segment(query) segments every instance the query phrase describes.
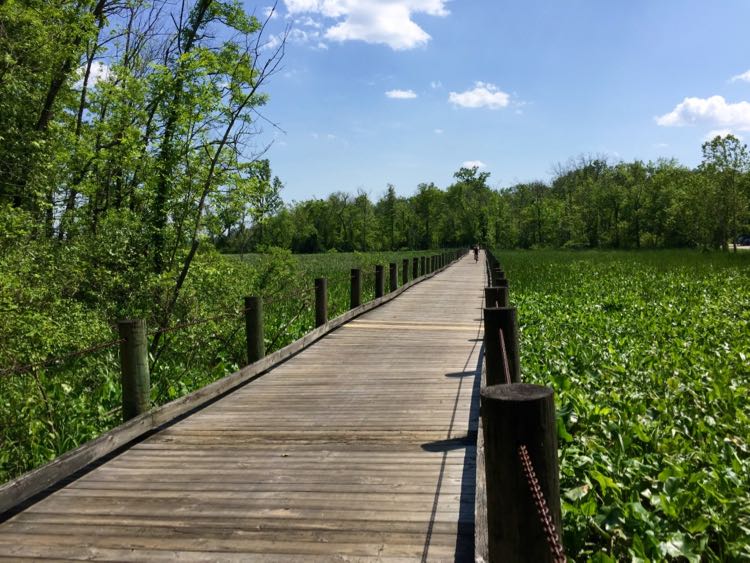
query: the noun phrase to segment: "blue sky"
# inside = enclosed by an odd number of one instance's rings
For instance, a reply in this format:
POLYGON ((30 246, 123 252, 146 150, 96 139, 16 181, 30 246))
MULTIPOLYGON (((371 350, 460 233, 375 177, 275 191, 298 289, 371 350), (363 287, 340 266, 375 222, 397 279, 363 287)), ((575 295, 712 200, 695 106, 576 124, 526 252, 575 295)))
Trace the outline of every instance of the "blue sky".
POLYGON ((353 193, 361 188, 377 199, 391 182, 399 194, 410 195, 422 181, 446 187, 461 164, 472 161, 491 174, 491 184, 497 188, 524 181, 550 179, 556 166, 582 154, 606 154, 613 160, 676 158, 692 167, 700 161, 700 144, 715 131, 750 136, 750 1, 636 0, 625 2, 583 0, 518 2, 469 0, 280 0, 270 28, 274 34, 291 25, 283 69, 266 88, 271 98, 262 113, 282 130, 265 125, 260 142, 275 141, 267 154, 274 172, 285 184, 285 201, 324 197, 337 189, 353 193))

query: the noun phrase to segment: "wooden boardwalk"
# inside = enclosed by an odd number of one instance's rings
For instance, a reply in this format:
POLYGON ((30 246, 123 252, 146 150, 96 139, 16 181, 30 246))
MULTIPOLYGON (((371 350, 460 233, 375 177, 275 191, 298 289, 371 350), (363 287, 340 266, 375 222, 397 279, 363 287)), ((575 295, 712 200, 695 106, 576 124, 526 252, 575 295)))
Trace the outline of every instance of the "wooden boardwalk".
POLYGON ((480 323, 485 267, 468 255, 453 266, 338 329, 263 376, 137 444, 0 525, 0 559, 196 561, 473 561, 474 545, 475 448, 482 336, 480 323))

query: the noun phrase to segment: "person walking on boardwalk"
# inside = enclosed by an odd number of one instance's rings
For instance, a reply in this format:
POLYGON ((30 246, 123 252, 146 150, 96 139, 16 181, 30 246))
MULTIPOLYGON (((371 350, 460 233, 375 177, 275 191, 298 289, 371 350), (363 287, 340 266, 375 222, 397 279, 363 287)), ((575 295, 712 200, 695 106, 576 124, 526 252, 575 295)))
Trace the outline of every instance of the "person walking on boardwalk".
POLYGON ((479 247, 476 243, 473 247, 473 250, 475 262, 478 262, 478 259, 479 247))

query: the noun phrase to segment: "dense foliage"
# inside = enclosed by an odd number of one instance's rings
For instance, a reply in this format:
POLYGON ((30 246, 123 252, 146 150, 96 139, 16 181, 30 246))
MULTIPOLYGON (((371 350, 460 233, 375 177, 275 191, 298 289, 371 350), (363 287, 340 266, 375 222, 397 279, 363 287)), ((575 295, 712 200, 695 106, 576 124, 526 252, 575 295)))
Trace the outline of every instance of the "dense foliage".
POLYGON ((97 278, 97 270, 87 268, 90 247, 67 246, 57 253, 49 252, 45 244, 31 250, 23 249, 0 257, 0 271, 13 264, 0 279, 0 307, 3 311, 3 322, 0 326, 0 428, 0 482, 41 464, 121 423, 121 397, 116 324, 117 318, 134 317, 148 318, 150 324, 152 405, 162 404, 203 386, 246 364, 245 332, 242 311, 244 295, 264 296, 265 338, 267 353, 278 349, 308 333, 314 326, 313 279, 326 276, 329 281, 329 319, 342 313, 349 308, 350 270, 355 267, 363 268, 363 302, 374 298, 374 265, 398 262, 417 253, 326 254, 322 255, 293 256, 287 251, 276 250, 263 256, 227 257, 211 251, 199 254, 187 280, 170 331, 160 334, 162 346, 154 349, 154 321, 148 303, 150 287, 127 286, 122 279, 97 278), (97 351, 17 373, 13 369, 46 362, 49 358, 63 357, 70 352, 111 342, 116 344, 97 351), (118 302, 127 287, 127 301, 118 302))
POLYGON ((560 415, 561 473, 566 548, 578 560, 607 561, 623 560, 642 561, 684 557, 692 561, 734 561, 750 559, 750 285, 750 255, 667 251, 628 253, 576 252, 497 252, 511 280, 511 299, 519 309, 523 380, 554 386, 560 415))

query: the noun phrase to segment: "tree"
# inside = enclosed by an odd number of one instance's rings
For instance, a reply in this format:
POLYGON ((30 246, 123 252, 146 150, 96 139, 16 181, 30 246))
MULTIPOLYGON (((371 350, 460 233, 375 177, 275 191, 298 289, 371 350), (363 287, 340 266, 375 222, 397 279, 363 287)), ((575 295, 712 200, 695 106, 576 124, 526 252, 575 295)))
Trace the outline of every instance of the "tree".
POLYGON ((740 226, 747 222, 748 198, 745 189, 747 174, 750 169, 750 157, 747 146, 732 134, 723 137, 717 136, 702 145, 703 160, 699 168, 706 181, 706 187, 715 209, 717 221, 714 243, 723 249, 728 251, 728 239, 731 238, 734 250, 736 252, 736 241, 740 226))

